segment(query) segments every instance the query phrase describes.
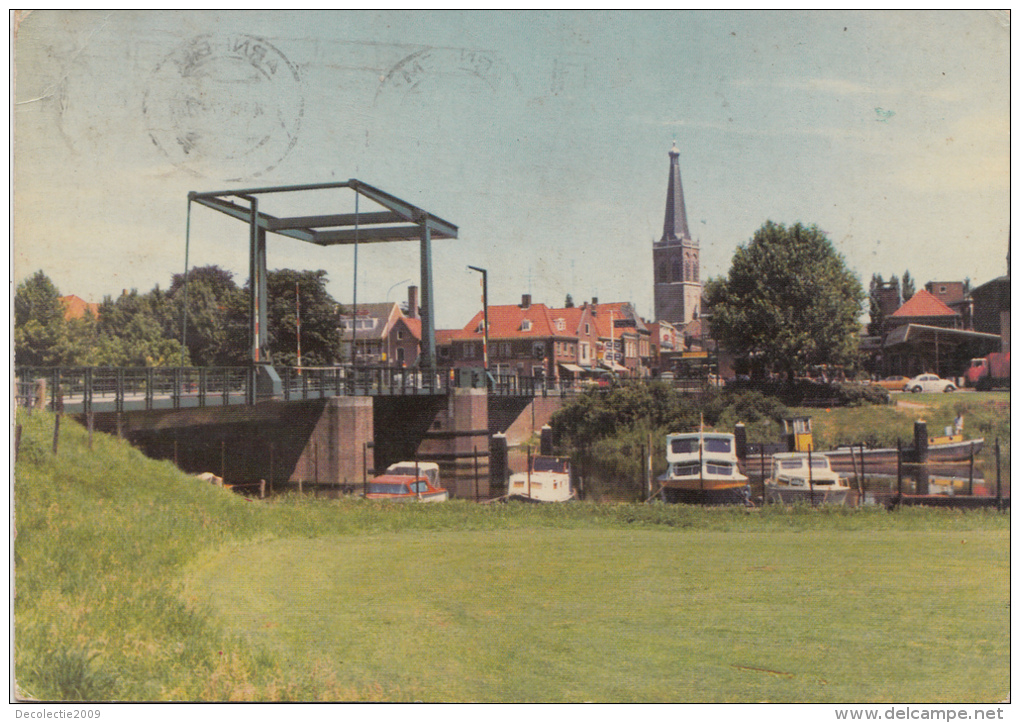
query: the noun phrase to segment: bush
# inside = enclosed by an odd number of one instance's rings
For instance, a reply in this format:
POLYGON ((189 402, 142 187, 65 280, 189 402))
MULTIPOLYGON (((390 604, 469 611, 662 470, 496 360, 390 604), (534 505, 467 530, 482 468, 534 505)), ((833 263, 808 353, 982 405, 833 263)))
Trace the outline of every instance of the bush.
POLYGON ((888 391, 875 385, 843 382, 821 382, 805 379, 797 379, 792 382, 775 379, 750 379, 733 381, 727 384, 726 391, 754 391, 776 399, 788 406, 823 406, 828 407, 861 406, 868 404, 888 404, 892 401, 888 391))

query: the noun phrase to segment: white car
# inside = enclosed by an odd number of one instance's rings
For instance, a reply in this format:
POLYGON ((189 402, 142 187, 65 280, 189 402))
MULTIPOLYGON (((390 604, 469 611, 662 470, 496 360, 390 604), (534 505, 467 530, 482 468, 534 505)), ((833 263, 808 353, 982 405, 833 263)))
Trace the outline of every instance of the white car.
POLYGON ((911 379, 904 385, 903 390, 916 393, 923 392, 951 392, 955 390, 956 386, 953 382, 943 379, 933 374, 922 374, 911 379))

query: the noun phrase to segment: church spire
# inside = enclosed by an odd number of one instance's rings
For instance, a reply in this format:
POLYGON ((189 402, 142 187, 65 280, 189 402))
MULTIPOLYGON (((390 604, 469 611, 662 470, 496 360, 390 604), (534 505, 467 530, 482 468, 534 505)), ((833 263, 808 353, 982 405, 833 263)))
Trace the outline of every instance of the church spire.
POLYGON ((670 160, 670 166, 663 235, 660 242, 677 242, 683 240, 691 240, 684 201, 679 162, 679 151, 674 140, 672 148, 669 152, 670 160))

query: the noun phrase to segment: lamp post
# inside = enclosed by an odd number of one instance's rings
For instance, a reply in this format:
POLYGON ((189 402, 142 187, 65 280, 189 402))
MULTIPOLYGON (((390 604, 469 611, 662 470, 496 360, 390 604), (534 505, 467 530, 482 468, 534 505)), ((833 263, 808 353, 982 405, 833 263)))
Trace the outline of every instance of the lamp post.
POLYGON ((487 374, 489 370, 488 351, 489 330, 488 317, 487 286, 487 270, 485 269, 469 265, 467 268, 482 274, 482 280, 483 294, 482 298, 483 306, 483 323, 484 327, 483 346, 483 365, 487 374))

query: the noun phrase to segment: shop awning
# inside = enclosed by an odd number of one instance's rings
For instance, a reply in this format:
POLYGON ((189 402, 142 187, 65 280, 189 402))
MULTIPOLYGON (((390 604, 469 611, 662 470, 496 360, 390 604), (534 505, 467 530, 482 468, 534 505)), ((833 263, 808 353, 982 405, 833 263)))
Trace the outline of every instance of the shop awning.
POLYGON ((583 373, 585 370, 581 367, 573 364, 565 363, 559 363, 559 366, 563 369, 572 373, 583 373))

